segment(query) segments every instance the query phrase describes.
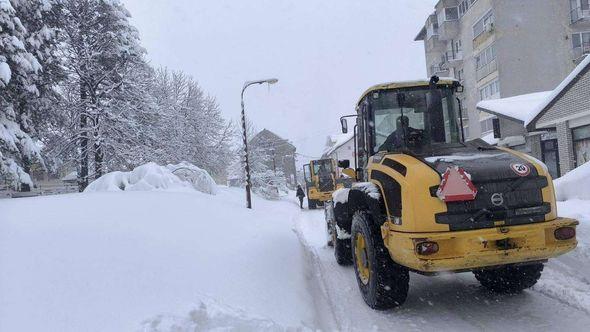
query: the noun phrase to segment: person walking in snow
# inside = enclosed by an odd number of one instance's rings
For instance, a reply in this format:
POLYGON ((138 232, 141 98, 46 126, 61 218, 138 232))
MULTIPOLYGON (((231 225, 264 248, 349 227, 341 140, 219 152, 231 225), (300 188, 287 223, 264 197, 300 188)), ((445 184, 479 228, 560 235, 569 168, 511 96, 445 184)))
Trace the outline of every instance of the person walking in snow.
POLYGON ((298 185, 296 195, 300 202, 300 208, 303 209, 303 200, 305 196, 305 194, 301 186, 302 185, 298 185))

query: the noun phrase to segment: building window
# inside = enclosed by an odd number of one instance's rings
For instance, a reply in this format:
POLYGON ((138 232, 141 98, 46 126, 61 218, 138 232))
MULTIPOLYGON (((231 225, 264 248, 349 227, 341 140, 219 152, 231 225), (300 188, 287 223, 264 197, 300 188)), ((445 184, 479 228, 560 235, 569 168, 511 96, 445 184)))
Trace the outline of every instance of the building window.
POLYGON ((493 27, 495 20, 494 15, 492 10, 490 10, 480 19, 473 25, 473 29, 474 39, 481 35, 482 34, 486 31, 490 31, 493 27))
POLYGON ((495 118, 496 117, 491 117, 480 121, 481 129, 481 134, 482 136, 493 132, 494 127, 493 126, 493 122, 495 118))
MULTIPOLYGON (((470 1, 468 0, 464 0, 462 1, 461 1, 458 7, 459 15, 462 17, 467 12, 470 7, 470 1)), ((471 2, 472 3, 475 1, 471 2)))
POLYGON ((492 62, 492 61, 496 59, 496 55, 495 44, 492 44, 483 51, 476 56, 476 69, 481 69, 492 62))
POLYGON ((459 19, 459 14, 458 7, 449 7, 444 9, 445 15, 445 21, 454 21, 459 19))
POLYGON ((583 55, 590 54, 590 32, 582 32, 580 33, 576 33, 572 35, 572 41, 574 53, 574 58, 577 59, 583 56, 583 55))
POLYGON ((479 89, 480 96, 480 100, 483 100, 496 99, 500 98, 500 83, 498 79, 497 79, 479 89))
POLYGON ((571 21, 572 23, 576 22, 581 19, 585 18, 590 17, 590 0, 570 0, 571 12, 571 21))
POLYGON ((590 125, 586 125, 588 126, 584 126, 572 129, 573 143, 574 147, 574 151, 576 158, 576 167, 580 166, 586 162, 590 161, 590 125))
POLYGON ((492 44, 481 52, 475 57, 476 65, 476 77, 478 81, 497 70, 496 53, 495 44, 492 44))

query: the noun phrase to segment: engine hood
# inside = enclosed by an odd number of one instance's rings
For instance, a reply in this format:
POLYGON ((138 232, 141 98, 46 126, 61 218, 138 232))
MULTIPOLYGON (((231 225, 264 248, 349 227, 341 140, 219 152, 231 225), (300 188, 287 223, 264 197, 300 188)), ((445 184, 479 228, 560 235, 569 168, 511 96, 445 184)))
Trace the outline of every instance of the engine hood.
POLYGON ((474 182, 485 182, 497 180, 501 180, 518 179, 524 177, 535 177, 539 175, 535 166, 530 162, 511 153, 499 149, 487 150, 479 150, 471 151, 465 148, 465 150, 439 156, 423 158, 425 162, 442 175, 450 167, 458 166, 466 171, 474 182))

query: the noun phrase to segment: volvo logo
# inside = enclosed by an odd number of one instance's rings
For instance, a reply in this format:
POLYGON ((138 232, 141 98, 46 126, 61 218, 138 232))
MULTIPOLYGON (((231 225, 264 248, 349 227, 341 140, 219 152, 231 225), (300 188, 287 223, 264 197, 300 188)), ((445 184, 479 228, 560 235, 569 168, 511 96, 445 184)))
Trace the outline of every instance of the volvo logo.
POLYGON ((504 198, 502 193, 494 193, 491 197, 491 203, 495 206, 502 206, 504 203, 504 198))

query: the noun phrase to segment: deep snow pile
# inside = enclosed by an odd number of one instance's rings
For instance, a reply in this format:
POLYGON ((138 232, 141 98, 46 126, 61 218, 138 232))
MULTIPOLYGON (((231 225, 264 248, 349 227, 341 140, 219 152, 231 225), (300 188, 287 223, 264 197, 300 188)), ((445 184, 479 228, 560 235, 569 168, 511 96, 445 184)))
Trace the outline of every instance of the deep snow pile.
POLYGON ((208 331, 213 330, 272 331, 315 326, 314 302, 308 290, 307 268, 297 236, 292 230, 292 219, 301 212, 296 204, 284 201, 272 202, 254 197, 253 210, 246 209, 243 189, 220 187, 218 195, 214 196, 194 191, 188 192, 151 191, 147 192, 101 192, 41 197, 0 201, 0 331, 208 331))
POLYGON ((590 163, 586 163, 573 170, 562 177, 554 181, 557 199, 561 201, 576 199, 590 200, 590 163))
POLYGON ((183 163, 176 165, 169 165, 165 167, 152 162, 138 167, 129 172, 123 172, 117 171, 106 174, 93 182, 86 188, 85 192, 126 191, 151 191, 155 190, 176 191, 189 191, 196 190, 210 194, 215 194, 218 190, 216 184, 207 172, 189 163, 183 163))
POLYGON ((199 191, 213 195, 217 193, 217 186, 213 178, 209 174, 208 172, 194 165, 187 162, 183 162, 175 165, 170 164, 166 166, 173 174, 177 176, 184 181, 191 183, 194 188, 199 191))

